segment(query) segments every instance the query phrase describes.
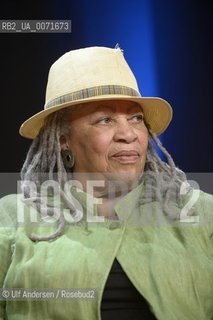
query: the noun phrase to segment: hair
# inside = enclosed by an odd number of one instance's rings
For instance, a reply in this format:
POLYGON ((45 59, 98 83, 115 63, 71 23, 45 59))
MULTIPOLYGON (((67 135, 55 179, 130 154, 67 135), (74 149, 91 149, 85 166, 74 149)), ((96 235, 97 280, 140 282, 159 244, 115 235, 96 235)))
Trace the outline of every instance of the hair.
MULTIPOLYGON (((61 147, 60 140, 63 135, 70 135, 69 113, 70 109, 66 108, 51 114, 47 117, 38 135, 33 141, 30 147, 21 171, 23 202, 36 208, 41 215, 51 216, 55 214, 60 218, 57 220, 58 225, 55 231, 46 235, 41 235, 31 234, 30 237, 32 241, 48 240, 56 238, 63 233, 65 226, 65 220, 63 212, 57 207, 44 205, 42 197, 38 192, 32 194, 30 190, 31 182, 35 183, 38 191, 41 184, 46 178, 56 180, 59 187, 57 191, 69 209, 71 216, 78 220, 79 212, 74 206, 72 202, 63 190, 63 185, 72 177, 72 173, 63 161, 61 154, 61 147)), ((158 201, 162 204, 163 210, 170 219, 175 219, 178 217, 172 215, 169 208, 169 201, 175 199, 179 206, 182 206, 180 194, 180 189, 181 185, 186 179, 185 174, 177 168, 171 156, 162 144, 158 137, 153 133, 148 124, 145 123, 151 139, 148 146, 144 171, 142 175, 145 192, 140 196, 139 203, 147 203, 153 201, 158 201), (161 159, 156 151, 154 146, 158 147, 168 162, 165 162, 161 159)))

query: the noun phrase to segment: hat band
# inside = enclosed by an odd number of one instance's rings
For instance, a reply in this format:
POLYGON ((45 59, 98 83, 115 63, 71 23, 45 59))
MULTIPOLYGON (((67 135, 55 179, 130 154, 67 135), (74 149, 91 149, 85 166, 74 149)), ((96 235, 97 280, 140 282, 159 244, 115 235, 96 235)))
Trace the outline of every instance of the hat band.
POLYGON ((100 86, 92 87, 88 88, 77 91, 61 96, 50 101, 45 105, 45 109, 69 102, 71 102, 99 96, 106 95, 120 95, 136 97, 141 97, 140 93, 136 90, 132 88, 124 86, 116 85, 102 85, 104 86, 100 86))

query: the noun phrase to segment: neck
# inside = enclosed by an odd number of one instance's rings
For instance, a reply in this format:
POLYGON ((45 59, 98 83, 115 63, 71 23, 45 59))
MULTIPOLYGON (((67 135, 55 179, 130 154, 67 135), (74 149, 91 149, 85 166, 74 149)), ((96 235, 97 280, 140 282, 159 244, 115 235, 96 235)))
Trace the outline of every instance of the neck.
POLYGON ((102 203, 97 206, 97 211, 100 216, 104 216, 111 219, 118 219, 115 213, 114 208, 117 202, 118 202, 128 193, 138 185, 140 181, 139 179, 131 181, 119 179, 115 180, 109 178, 109 176, 99 174, 77 173, 73 172, 73 179, 77 181, 78 184, 78 188, 82 189, 83 191, 92 195, 93 197, 101 199, 102 203))

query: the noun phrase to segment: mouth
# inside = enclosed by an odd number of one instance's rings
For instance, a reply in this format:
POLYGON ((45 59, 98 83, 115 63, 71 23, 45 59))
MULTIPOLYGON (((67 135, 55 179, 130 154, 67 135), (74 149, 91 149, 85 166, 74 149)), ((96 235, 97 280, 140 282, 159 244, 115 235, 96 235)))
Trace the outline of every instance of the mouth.
POLYGON ((138 152, 133 150, 127 151, 123 150, 123 151, 118 152, 113 155, 112 158, 114 160, 120 163, 125 164, 133 164, 137 162, 140 157, 140 156, 138 152))

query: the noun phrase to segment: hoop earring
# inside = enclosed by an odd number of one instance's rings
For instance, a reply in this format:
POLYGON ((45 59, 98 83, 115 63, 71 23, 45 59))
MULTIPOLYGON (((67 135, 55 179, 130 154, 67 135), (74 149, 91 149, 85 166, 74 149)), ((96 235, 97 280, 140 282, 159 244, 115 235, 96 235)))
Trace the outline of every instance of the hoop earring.
POLYGON ((61 155, 63 160, 64 166, 71 169, 74 165, 74 157, 71 151, 67 149, 65 150, 61 150, 61 155))

